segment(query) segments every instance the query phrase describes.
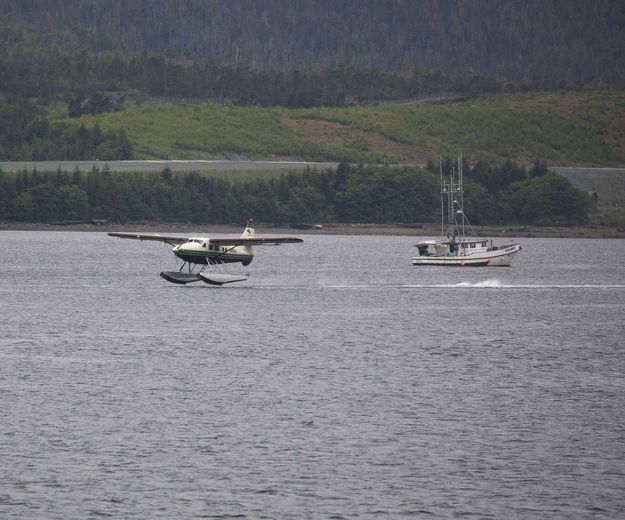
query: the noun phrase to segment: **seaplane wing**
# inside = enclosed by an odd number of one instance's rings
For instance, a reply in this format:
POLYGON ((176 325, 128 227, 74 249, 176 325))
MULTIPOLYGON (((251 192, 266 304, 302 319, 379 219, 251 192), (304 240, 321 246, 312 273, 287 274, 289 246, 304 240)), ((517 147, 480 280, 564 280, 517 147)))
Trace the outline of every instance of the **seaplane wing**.
POLYGON ((189 237, 182 237, 169 235, 151 234, 134 233, 122 232, 109 232, 108 235, 120 238, 129 239, 134 239, 144 241, 144 240, 151 241, 159 241, 171 244, 172 245, 179 244, 183 244, 189 241, 189 237))
MULTIPOLYGON (((272 245, 290 243, 302 243, 303 239, 291 237, 265 237, 261 238, 206 238, 214 245, 233 246, 246 245, 272 245)), ((107 235, 120 238, 153 241, 159 241, 173 244, 183 244, 188 242, 192 238, 167 235, 120 232, 111 232, 107 235)))
POLYGON ((292 237, 274 237, 252 238, 211 238, 209 243, 216 245, 231 246, 248 245, 252 246, 261 245, 273 245, 291 243, 302 243, 303 239, 292 237))
POLYGON ((250 219, 241 236, 237 238, 213 238, 198 236, 185 237, 169 235, 122 232, 109 232, 109 236, 127 239, 164 242, 172 245, 172 253, 178 258, 182 260, 183 264, 178 271, 169 271, 161 272, 161 277, 170 282, 178 284, 185 284, 201 281, 214 285, 222 285, 246 280, 248 275, 209 272, 212 265, 220 267, 225 264, 234 264, 239 263, 243 266, 248 266, 254 258, 256 252, 252 246, 286 244, 303 242, 302 238, 290 237, 255 237, 254 221, 250 219), (199 271, 193 270, 199 265, 199 271), (187 265, 187 272, 182 271, 187 265))

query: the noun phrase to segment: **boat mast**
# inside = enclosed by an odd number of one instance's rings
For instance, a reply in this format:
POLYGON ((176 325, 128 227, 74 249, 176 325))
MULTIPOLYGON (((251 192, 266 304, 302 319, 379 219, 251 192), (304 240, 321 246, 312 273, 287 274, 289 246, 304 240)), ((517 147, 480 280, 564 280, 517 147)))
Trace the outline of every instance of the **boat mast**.
POLYGON ((448 238, 455 242, 456 230, 454 208, 455 197, 454 166, 453 162, 451 162, 450 167, 449 184, 447 185, 447 189, 448 203, 447 207, 448 219, 448 238))
POLYGON ((462 157, 460 154, 456 165, 450 161, 449 181, 443 179, 442 166, 442 159, 440 159, 441 195, 441 234, 443 238, 447 237, 448 240, 455 241, 459 230, 462 241, 464 240, 465 232, 464 199, 462 161, 462 157), (447 197, 447 228, 445 234, 444 215, 444 198, 447 197), (457 224, 456 214, 460 214, 462 219, 460 226, 457 224))
POLYGON ((443 177, 442 161, 442 157, 439 155, 439 164, 441 191, 441 239, 455 240, 455 228, 453 202, 454 200, 454 192, 453 173, 454 167, 452 162, 450 165, 449 181, 443 177), (447 223, 445 227, 445 202, 447 206, 446 211, 447 223))
POLYGON ((460 154, 458 159, 459 175, 459 184, 458 189, 460 193, 460 207, 459 211, 461 212, 461 230, 462 228, 461 234, 463 241, 465 236, 465 228, 464 201, 463 178, 463 173, 462 154, 460 154))
POLYGON ((441 208, 441 240, 443 240, 445 236, 445 232, 444 217, 445 219, 444 210, 444 200, 445 188, 443 179, 442 164, 442 157, 439 153, 439 174, 440 178, 441 208))

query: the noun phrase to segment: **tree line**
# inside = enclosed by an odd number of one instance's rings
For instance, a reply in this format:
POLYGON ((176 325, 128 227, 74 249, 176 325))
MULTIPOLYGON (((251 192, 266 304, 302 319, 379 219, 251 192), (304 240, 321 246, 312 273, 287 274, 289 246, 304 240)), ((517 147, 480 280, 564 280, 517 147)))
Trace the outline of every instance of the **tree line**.
MULTIPOLYGON (((336 170, 319 171, 315 169, 265 179, 233 181, 200 174, 196 172, 174 174, 167 167, 159 173, 115 173, 107 167, 86 172, 70 172, 42 173, 35 170, 0 174, 0 218, 5 220, 46 222, 103 219, 113 222, 145 221, 184 222, 199 224, 244 222, 250 216, 259 221, 277 223, 328 222, 414 223, 440 221, 439 178, 434 168, 352 166, 342 162, 336 170)), ((512 163, 496 166, 479 163, 465 166, 465 210, 474 225, 498 224, 569 225, 586 223, 591 206, 589 197, 572 186, 569 181, 548 171, 544 165, 537 163, 529 171, 512 163)))

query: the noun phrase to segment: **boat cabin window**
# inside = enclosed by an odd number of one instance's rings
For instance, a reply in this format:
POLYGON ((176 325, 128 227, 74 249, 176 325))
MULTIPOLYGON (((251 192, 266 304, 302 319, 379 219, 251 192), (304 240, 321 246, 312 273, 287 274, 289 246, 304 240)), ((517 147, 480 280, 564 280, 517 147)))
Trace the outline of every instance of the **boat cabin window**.
POLYGON ((476 246, 476 244, 475 243, 471 243, 470 246, 470 248, 475 248, 476 246))

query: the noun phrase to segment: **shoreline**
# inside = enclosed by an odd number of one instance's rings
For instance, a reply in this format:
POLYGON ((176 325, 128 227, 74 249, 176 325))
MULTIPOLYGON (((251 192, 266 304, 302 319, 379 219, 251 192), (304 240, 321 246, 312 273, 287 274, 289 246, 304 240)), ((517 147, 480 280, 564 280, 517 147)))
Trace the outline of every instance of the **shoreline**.
MULTIPOLYGON (((165 233, 215 233, 236 234, 242 231, 245 225, 172 223, 168 222, 139 222, 116 224, 107 222, 85 223, 53 223, 0 221, 0 231, 66 231, 89 232, 108 232, 113 231, 165 233)), ((440 237, 440 226, 433 224, 348 224, 332 223, 324 224, 320 227, 257 223, 258 234, 294 234, 353 235, 363 235, 433 237, 440 237)), ((594 227, 585 226, 573 227, 534 227, 530 226, 504 227, 474 226, 475 232, 480 236, 486 238, 606 238, 625 239, 625 229, 598 226, 594 227)))

